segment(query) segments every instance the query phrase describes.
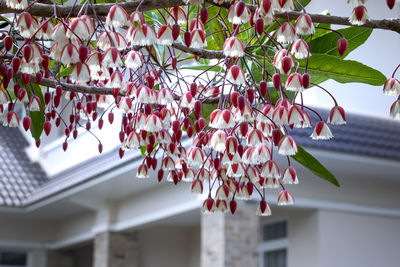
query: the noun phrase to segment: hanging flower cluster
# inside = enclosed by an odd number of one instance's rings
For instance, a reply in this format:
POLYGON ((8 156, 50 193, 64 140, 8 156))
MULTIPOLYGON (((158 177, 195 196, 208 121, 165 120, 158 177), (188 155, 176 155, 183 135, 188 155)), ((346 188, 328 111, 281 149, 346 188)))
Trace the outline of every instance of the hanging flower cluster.
MULTIPOLYGON (((0 69, 1 73, 0 110, 5 115, 3 125, 16 128, 20 122, 14 106, 20 102, 25 104, 27 113, 22 122, 24 129, 29 130, 32 123, 31 112, 40 112, 45 114, 44 135, 49 135, 54 127, 63 127, 65 132, 64 151, 68 148, 67 139, 77 138, 79 126, 91 131, 93 121, 102 129, 105 115, 110 123, 114 122, 114 110, 119 109, 122 114, 119 156, 123 157, 126 151, 141 149, 144 155, 142 163, 138 168, 136 178, 149 178, 153 169, 159 181, 165 179, 176 184, 182 182, 191 183, 191 192, 208 194, 202 208, 203 212, 235 212, 238 200, 250 200, 256 193, 261 197, 256 214, 264 217, 272 213, 265 196, 270 190, 277 190, 277 205, 292 205, 295 199, 286 187, 300 182, 290 158, 298 152, 296 141, 290 134, 293 128, 310 128, 310 139, 327 140, 334 137, 329 125, 341 125, 346 123, 345 111, 325 88, 311 82, 312 78, 308 72, 308 62, 312 37, 316 29, 311 17, 296 0, 256 0, 257 5, 251 5, 241 0, 214 0, 211 4, 201 0, 184 0, 184 5, 153 11, 159 18, 156 23, 141 8, 142 1, 130 15, 117 1, 104 17, 98 15, 89 0, 75 16, 60 17, 55 4, 53 16, 37 18, 30 13, 30 4, 25 0, 5 0, 9 8, 21 10, 3 36, 4 46, 0 69), (328 118, 323 118, 314 110, 303 103, 303 93, 311 86, 316 86, 327 92, 335 103, 328 118), (204 71, 193 71, 189 74, 179 67, 186 60, 187 52, 197 60, 203 58, 214 59, 204 71), (303 10, 294 21, 288 19, 278 20, 275 15, 296 9, 303 10), (213 35, 222 35, 225 41, 219 50, 204 49, 216 41, 213 35), (182 141, 187 136, 193 140, 189 147, 183 146, 182 141), (286 166, 278 165, 279 156, 288 162, 286 166), (254 69, 258 69, 262 79, 254 78, 254 69), (300 60, 307 61, 304 69, 299 69, 300 60), (209 16, 212 8, 218 8, 219 12, 209 16), (42 90, 36 90, 34 84, 43 84, 42 90), (311 116, 317 117, 318 121, 313 126, 311 116), (251 52, 255 49, 263 51, 257 55, 251 52)), ((363 25, 368 19, 364 1, 347 1, 356 6, 350 19, 351 24, 363 25)), ((385 85, 384 92, 388 95, 400 93, 400 82, 392 76, 385 85)), ((348 42, 342 35, 337 44, 338 54, 345 55, 348 42)), ((392 108, 393 117, 400 117, 400 104, 398 100, 392 108)), ((99 153, 104 149, 99 140, 99 153)))

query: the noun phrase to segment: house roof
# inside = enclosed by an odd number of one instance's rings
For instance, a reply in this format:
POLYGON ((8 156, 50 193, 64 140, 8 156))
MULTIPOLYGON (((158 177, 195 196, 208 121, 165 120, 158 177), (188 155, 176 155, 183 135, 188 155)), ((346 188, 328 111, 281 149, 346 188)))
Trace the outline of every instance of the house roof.
MULTIPOLYGON (((95 158, 83 162, 71 170, 67 170, 49 180, 38 164, 31 163, 24 149, 28 144, 17 128, 0 127, 0 206, 27 206, 91 180, 103 173, 135 161, 140 157, 140 153, 130 153, 120 160, 118 156, 118 148, 95 158)), ((400 160, 400 122, 388 119, 382 119, 351 114, 347 115, 347 126, 331 126, 334 138, 328 141, 313 140, 309 137, 313 129, 294 129, 291 133, 298 144, 308 148, 312 148, 383 158, 400 160)), ((329 112, 318 110, 323 118, 327 118, 329 112)), ((313 124, 318 120, 312 118, 313 124)))
MULTIPOLYGON (((349 153, 357 154, 374 157, 392 159, 400 159, 400 122, 392 119, 382 119, 352 114, 348 114, 346 118, 348 123, 340 126, 330 125, 334 137, 330 140, 312 140, 310 136, 313 130, 312 128, 304 129, 294 129, 291 134, 295 139, 297 143, 305 147, 312 148, 349 153)), ((329 113, 325 110, 318 110, 318 112, 323 118, 327 118, 329 113)), ((313 125, 318 121, 315 115, 312 119, 313 125)))
POLYGON ((21 206, 23 201, 38 188, 49 180, 45 173, 37 163, 32 163, 24 149, 29 146, 27 141, 18 128, 0 127, 0 206, 21 206))

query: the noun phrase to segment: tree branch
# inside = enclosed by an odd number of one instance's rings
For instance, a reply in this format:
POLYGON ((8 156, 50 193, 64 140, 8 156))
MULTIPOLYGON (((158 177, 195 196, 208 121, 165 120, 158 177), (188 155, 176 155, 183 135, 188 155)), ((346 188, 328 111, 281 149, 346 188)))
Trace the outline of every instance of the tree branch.
MULTIPOLYGON (((381 20, 374 20, 366 21, 368 22, 360 27, 363 27, 377 29, 381 29, 394 31, 400 34, 400 19, 383 19, 381 20)), ((161 1, 157 0, 144 0, 140 7, 140 10, 145 11, 155 9, 174 7, 186 5, 182 0, 165 0, 161 1)), ((332 16, 317 14, 309 14, 315 23, 324 23, 349 26, 351 25, 347 17, 332 16)), ((37 16, 46 17, 52 16, 54 11, 52 4, 35 3, 29 10, 29 14, 37 16)), ((82 8, 82 5, 77 5, 71 10, 71 6, 66 6, 58 5, 57 8, 60 16, 67 16, 71 11, 71 16, 76 16, 82 8)), ((109 10, 114 4, 92 4, 98 16, 106 16, 109 10)), ((119 4, 129 13, 135 11, 140 3, 140 0, 133 0, 135 1, 119 4)), ((286 13, 281 13, 275 14, 275 18, 281 18, 285 19, 288 17, 292 20, 297 18, 303 12, 290 12, 286 13)), ((6 6, 4 1, 0 3, 0 14, 9 13, 21 13, 23 10, 14 10, 7 7, 6 6)), ((248 5, 251 11, 255 10, 256 6, 252 5, 248 5)), ((225 8, 229 8, 230 5, 225 4, 223 5, 216 5, 225 8)), ((93 15, 91 8, 87 9, 88 15, 93 15)), ((213 4, 212 0, 206 0, 210 3, 213 4)))
MULTIPOLYGON (((112 95, 112 88, 106 87, 87 86, 81 85, 71 84, 63 82, 60 82, 53 80, 45 78, 42 78, 40 85, 47 87, 54 88, 58 85, 60 85, 64 91, 67 91, 79 93, 93 94, 104 95, 112 95)), ((218 97, 216 98, 209 98, 205 100, 200 99, 198 99, 204 103, 213 104, 218 103, 219 98, 218 97)), ((21 72, 19 72, 15 74, 14 75, 15 78, 21 78, 21 72)), ((36 81, 36 76, 34 75, 30 75, 30 80, 32 81, 36 81)), ((181 96, 175 95, 174 94, 175 100, 179 100, 181 96)), ((125 96, 124 94, 120 94, 120 96, 125 96)))

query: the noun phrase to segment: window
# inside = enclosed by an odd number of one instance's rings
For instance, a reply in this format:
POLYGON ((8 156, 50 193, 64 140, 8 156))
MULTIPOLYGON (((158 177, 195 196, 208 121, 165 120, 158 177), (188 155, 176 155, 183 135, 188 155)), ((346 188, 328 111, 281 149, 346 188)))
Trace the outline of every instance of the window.
POLYGON ((20 252, 0 252, 0 267, 17 267, 17 266, 21 267, 25 267, 27 263, 27 257, 26 253, 20 252))
POLYGON ((260 267, 287 267, 287 249, 288 245, 287 234, 287 221, 278 221, 280 222, 267 223, 262 226, 261 231, 261 242, 259 246, 260 262, 260 267))

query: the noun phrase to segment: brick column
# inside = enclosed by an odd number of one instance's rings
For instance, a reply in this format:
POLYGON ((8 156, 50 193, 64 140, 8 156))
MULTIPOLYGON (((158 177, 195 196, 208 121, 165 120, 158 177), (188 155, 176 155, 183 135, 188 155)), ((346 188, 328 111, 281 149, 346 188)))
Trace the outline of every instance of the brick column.
POLYGON ((94 256, 93 267, 138 267, 138 246, 136 234, 132 233, 122 233, 107 232, 98 234, 97 235, 94 242, 94 256))
POLYGON ((201 223, 201 267, 259 267, 258 259, 259 225, 259 218, 255 213, 255 205, 245 203, 239 206, 234 216, 230 214, 202 214, 201 223))

